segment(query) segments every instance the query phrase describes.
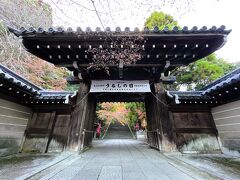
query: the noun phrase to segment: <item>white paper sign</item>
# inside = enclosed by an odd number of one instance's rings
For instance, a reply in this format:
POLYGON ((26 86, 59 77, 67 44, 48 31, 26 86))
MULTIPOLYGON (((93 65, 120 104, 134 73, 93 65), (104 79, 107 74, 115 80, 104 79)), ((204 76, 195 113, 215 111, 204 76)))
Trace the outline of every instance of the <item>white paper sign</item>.
POLYGON ((151 92, 149 82, 148 80, 129 81, 125 80, 93 80, 92 79, 91 84, 90 92, 151 92))

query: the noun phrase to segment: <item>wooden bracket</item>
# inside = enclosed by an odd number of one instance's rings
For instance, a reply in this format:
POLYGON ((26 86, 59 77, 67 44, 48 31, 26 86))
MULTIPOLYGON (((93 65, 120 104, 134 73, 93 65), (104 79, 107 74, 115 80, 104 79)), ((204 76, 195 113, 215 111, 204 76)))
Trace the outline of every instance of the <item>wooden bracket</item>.
POLYGON ((123 79, 123 69, 124 63, 123 65, 123 60, 120 60, 119 63, 119 78, 122 79, 123 79))
POLYGON ((165 64, 163 72, 166 72, 167 70, 170 66, 170 61, 166 61, 166 64, 165 64))

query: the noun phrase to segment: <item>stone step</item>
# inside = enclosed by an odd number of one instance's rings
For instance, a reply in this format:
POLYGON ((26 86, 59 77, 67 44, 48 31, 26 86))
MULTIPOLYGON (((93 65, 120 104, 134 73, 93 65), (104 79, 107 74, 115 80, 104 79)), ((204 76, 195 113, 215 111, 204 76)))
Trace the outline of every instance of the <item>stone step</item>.
POLYGON ((105 139, 132 139, 133 137, 131 132, 130 131, 128 126, 126 125, 122 125, 122 124, 118 122, 114 122, 113 124, 112 122, 108 129, 104 138, 105 139))

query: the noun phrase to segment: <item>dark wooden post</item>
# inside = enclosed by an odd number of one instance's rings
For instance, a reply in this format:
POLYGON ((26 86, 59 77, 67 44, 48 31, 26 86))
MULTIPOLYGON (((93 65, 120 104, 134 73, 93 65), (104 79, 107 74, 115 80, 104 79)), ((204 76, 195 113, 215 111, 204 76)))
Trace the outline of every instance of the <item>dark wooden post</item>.
POLYGON ((78 93, 76 103, 73 110, 71 114, 71 117, 70 130, 68 138, 68 142, 67 149, 77 151, 80 147, 82 139, 82 135, 83 129, 89 130, 89 122, 93 123, 93 119, 94 117, 93 115, 95 110, 95 106, 96 106, 94 97, 89 94, 89 88, 90 88, 89 84, 82 82, 81 81, 80 86, 78 93))
POLYGON ((152 88, 152 94, 149 95, 146 100, 146 110, 148 122, 148 126, 149 130, 159 130, 159 144, 161 151, 166 152, 175 151, 176 149, 173 132, 173 125, 171 120, 170 119, 169 115, 169 111, 166 99, 166 95, 165 90, 162 83, 156 83, 152 88))
POLYGON ((87 111, 85 120, 84 124, 82 124, 83 129, 85 129, 88 131, 85 133, 85 137, 84 144, 85 146, 89 146, 91 143, 93 135, 93 132, 88 132, 90 131, 94 131, 94 123, 95 115, 96 105, 96 101, 94 96, 95 95, 89 94, 87 106, 87 111))
POLYGON ((153 94, 151 98, 153 102, 154 107, 155 106, 153 114, 153 122, 154 120, 156 126, 155 129, 159 129, 161 144, 161 150, 164 152, 176 151, 176 145, 174 139, 175 141, 173 134, 173 125, 171 120, 170 119, 169 114, 169 110, 168 105, 166 99, 166 95, 164 87, 162 83, 155 83, 154 86, 154 90, 153 94))
POLYGON ((50 124, 51 125, 51 129, 49 134, 47 143, 45 151, 46 154, 48 151, 49 146, 52 139, 54 128, 56 123, 57 115, 56 117, 56 112, 54 112, 52 116, 53 118, 51 119, 53 119, 50 124))
POLYGON ((67 148, 70 150, 77 150, 79 146, 82 131, 81 129, 81 125, 84 120, 86 112, 86 107, 88 100, 88 96, 89 88, 88 84, 82 82, 81 84, 80 82, 80 87, 78 91, 76 103, 73 110, 71 114, 71 118, 69 135, 67 148))

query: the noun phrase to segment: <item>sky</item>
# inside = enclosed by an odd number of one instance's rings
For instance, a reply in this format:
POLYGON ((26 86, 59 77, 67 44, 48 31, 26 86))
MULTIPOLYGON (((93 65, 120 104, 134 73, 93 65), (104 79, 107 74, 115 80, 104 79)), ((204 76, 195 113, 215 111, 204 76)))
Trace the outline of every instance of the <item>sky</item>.
POLYGON ((133 30, 136 27, 143 28, 146 18, 154 11, 162 11, 172 15, 178 22, 180 26, 187 26, 190 28, 197 25, 200 29, 203 26, 211 27, 214 25, 218 27, 225 24, 226 29, 232 29, 232 30, 227 39, 227 43, 220 49, 216 52, 217 56, 225 59, 230 62, 240 62, 239 52, 240 54, 240 20, 240 0, 43 0, 52 6, 53 12, 53 20, 54 26, 73 27, 71 28, 81 27, 83 30, 90 26, 93 31, 97 27, 101 27, 101 29, 108 27, 114 29, 118 26, 122 28, 129 27, 133 30), (96 13, 95 8, 96 8, 98 13, 96 13))

